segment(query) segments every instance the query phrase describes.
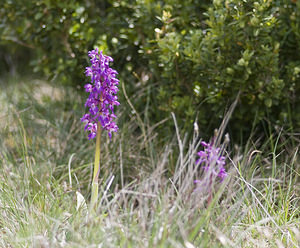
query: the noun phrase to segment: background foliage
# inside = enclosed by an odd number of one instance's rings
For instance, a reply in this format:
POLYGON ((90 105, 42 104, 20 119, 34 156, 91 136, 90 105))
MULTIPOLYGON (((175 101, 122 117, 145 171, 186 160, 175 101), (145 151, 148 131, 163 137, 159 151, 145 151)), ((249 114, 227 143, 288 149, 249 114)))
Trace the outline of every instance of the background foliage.
POLYGON ((35 72, 60 81, 82 87, 85 81, 83 71, 87 61, 87 51, 97 46, 115 59, 114 67, 120 72, 120 78, 125 84, 128 95, 132 98, 138 93, 146 95, 133 103, 139 112, 144 111, 144 105, 148 106, 149 112, 146 117, 154 123, 169 116, 169 111, 175 112, 181 125, 190 127, 197 116, 202 131, 215 128, 222 118, 225 110, 234 100, 240 91, 240 100, 230 125, 233 130, 249 130, 249 123, 265 119, 282 124, 287 123, 291 126, 300 126, 300 103, 298 98, 300 87, 299 79, 300 73, 300 2, 292 0, 227 0, 203 1, 189 0, 185 1, 175 0, 155 1, 149 0, 115 1, 107 0, 103 1, 89 0, 84 2, 76 0, 63 1, 45 0, 38 1, 4 0, 0 4, 1 66, 2 72, 11 68, 25 68, 29 63, 35 72))

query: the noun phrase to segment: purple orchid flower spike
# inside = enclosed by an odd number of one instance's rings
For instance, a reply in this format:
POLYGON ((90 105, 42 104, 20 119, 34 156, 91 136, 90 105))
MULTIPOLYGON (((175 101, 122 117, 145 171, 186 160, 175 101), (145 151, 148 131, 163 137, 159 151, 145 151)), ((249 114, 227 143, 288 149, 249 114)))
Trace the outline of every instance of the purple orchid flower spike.
POLYGON ((102 54, 102 51, 99 52, 97 48, 96 50, 89 51, 88 54, 90 58, 91 66, 86 68, 85 74, 88 78, 89 76, 92 81, 84 86, 85 91, 89 93, 89 96, 85 104, 85 106, 89 108, 89 113, 84 115, 80 120, 85 123, 85 130, 89 132, 88 136, 89 140, 96 137, 98 127, 98 123, 101 123, 102 129, 107 130, 109 137, 111 138, 113 132, 118 132, 118 127, 114 120, 117 117, 114 113, 114 106, 118 106, 120 104, 116 95, 118 91, 118 87, 119 81, 116 77, 118 72, 109 67, 109 62, 114 60, 110 57, 102 54))
MULTIPOLYGON (((207 172, 209 171, 215 176, 221 179, 219 180, 222 181, 226 178, 227 174, 227 173, 224 166, 225 166, 225 157, 221 155, 221 149, 215 146, 213 142, 209 143, 203 142, 201 142, 201 144, 204 148, 204 150, 203 151, 199 151, 197 154, 199 157, 197 161, 196 160, 196 165, 199 166, 201 165, 203 169, 207 172)), ((195 185, 200 183, 199 179, 194 181, 195 185)))

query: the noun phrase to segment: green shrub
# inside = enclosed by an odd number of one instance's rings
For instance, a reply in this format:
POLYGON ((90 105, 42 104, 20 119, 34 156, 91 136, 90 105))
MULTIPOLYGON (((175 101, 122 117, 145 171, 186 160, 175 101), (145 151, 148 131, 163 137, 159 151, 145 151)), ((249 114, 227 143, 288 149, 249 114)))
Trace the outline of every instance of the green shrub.
MULTIPOLYGON (((299 47, 300 35, 299 24, 300 4, 289 1, 247 1, 233 0, 221 1, 216 0, 206 13, 205 27, 200 25, 204 23, 199 20, 197 24, 186 29, 177 29, 176 24, 166 22, 162 30, 158 39, 158 55, 162 68, 162 74, 166 81, 160 89, 159 97, 163 100, 168 95, 169 101, 164 101, 165 109, 179 110, 185 116, 193 116, 198 111, 203 124, 207 126, 207 121, 222 115, 224 107, 233 102, 239 92, 241 92, 239 104, 234 116, 235 123, 238 128, 249 129, 249 124, 256 118, 260 120, 266 117, 274 121, 287 121, 289 105, 292 108, 298 106, 296 98, 291 96, 299 94, 299 68, 300 58, 299 47)), ((169 11, 169 18, 177 18, 169 11)), ((299 120, 299 115, 295 120, 299 120)))
POLYGON ((126 83, 127 94, 132 97, 138 111, 143 111, 145 104, 148 108, 147 116, 153 123, 163 118, 163 112, 168 117, 171 110, 175 112, 181 124, 189 128, 197 115, 202 130, 218 126, 226 108, 233 102, 240 91, 240 98, 231 123, 233 130, 242 129, 247 130, 253 120, 269 119, 274 123, 293 123, 298 126, 300 122, 300 103, 296 96, 299 95, 300 57, 299 49, 300 41, 300 2, 292 0, 228 0, 202 1, 190 0, 184 1, 176 0, 154 1, 150 0, 114 1, 110 0, 102 1, 90 0, 83 2, 76 0, 64 1, 44 0, 36 2, 32 1, 17 1, 5 0, 0 3, 1 26, 0 31, 2 46, 12 41, 27 47, 31 47, 34 58, 30 62, 36 72, 42 72, 46 75, 77 85, 83 85, 84 75, 84 67, 87 63, 87 51, 96 46, 115 58, 114 67, 118 69, 122 81, 126 83), (139 95, 145 95, 148 97, 135 97, 139 95))

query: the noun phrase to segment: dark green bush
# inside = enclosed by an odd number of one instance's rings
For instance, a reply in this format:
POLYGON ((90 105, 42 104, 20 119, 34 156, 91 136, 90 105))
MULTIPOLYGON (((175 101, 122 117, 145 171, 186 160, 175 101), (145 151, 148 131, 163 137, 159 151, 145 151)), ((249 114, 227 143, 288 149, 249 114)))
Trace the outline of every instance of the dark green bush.
MULTIPOLYGON (((299 101, 295 97, 299 92, 300 88, 299 81, 299 70, 300 56, 299 49, 300 33, 299 24, 300 4, 289 1, 242 1, 238 0, 224 1, 215 0, 206 13, 205 27, 201 27, 201 19, 197 24, 186 29, 178 29, 175 23, 166 23, 160 33, 157 44, 159 49, 158 54, 162 70, 162 75, 165 81, 161 88, 159 97, 164 100, 167 95, 170 101, 164 101, 165 109, 180 109, 184 116, 194 116, 195 111, 199 112, 200 118, 205 126, 208 120, 215 119, 224 111, 224 107, 233 102, 239 91, 241 92, 239 104, 234 116, 236 127, 248 129, 255 117, 260 120, 267 116, 274 121, 286 122, 289 115, 288 111, 289 107, 294 108, 294 114, 298 113, 295 108, 299 106, 299 101)), ((174 18, 170 10, 169 19, 174 18)), ((300 118, 295 116, 299 123, 300 118)))
POLYGON ((154 122, 160 120, 164 113, 168 116, 170 110, 175 112, 181 124, 189 128, 197 115, 203 131, 208 127, 215 128, 223 117, 224 112, 240 91, 240 98, 231 123, 233 130, 248 129, 254 119, 261 120, 266 118, 274 123, 292 123, 296 126, 300 124, 300 103, 298 98, 300 89, 300 2, 293 0, 228 0, 202 1, 190 0, 184 1, 176 0, 154 1, 150 0, 120 1, 107 0, 103 1, 89 0, 84 2, 76 0, 63 1, 45 0, 37 1, 5 0, 0 3, 1 24, 0 29, 2 45, 11 42, 31 48, 34 58, 30 62, 34 70, 76 85, 83 85, 84 76, 83 72, 87 62, 86 52, 96 46, 115 58, 114 67, 119 70, 121 80, 125 82, 129 95, 133 96, 146 94, 147 97, 134 98, 138 109, 143 110, 145 105, 149 106, 148 117, 154 122))

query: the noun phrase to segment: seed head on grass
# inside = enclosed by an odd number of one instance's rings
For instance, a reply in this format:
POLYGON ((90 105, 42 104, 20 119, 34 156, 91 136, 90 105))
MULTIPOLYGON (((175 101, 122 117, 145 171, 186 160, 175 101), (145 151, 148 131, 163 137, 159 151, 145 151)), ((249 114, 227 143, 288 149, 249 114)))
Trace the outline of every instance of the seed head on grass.
POLYGON ((96 137, 98 127, 98 123, 100 123, 103 129, 108 131, 108 134, 111 139, 112 132, 118 132, 118 127, 114 121, 115 116, 114 111, 114 106, 120 104, 117 100, 117 96, 119 80, 116 77, 117 71, 109 67, 109 62, 114 61, 111 57, 102 54, 102 51, 99 52, 97 48, 89 52, 88 54, 90 58, 91 66, 86 68, 85 75, 91 79, 91 83, 86 84, 85 87, 86 92, 89 92, 89 96, 85 104, 85 106, 89 108, 89 113, 85 114, 80 120, 85 123, 85 130, 89 132, 88 137, 90 140, 96 137))

